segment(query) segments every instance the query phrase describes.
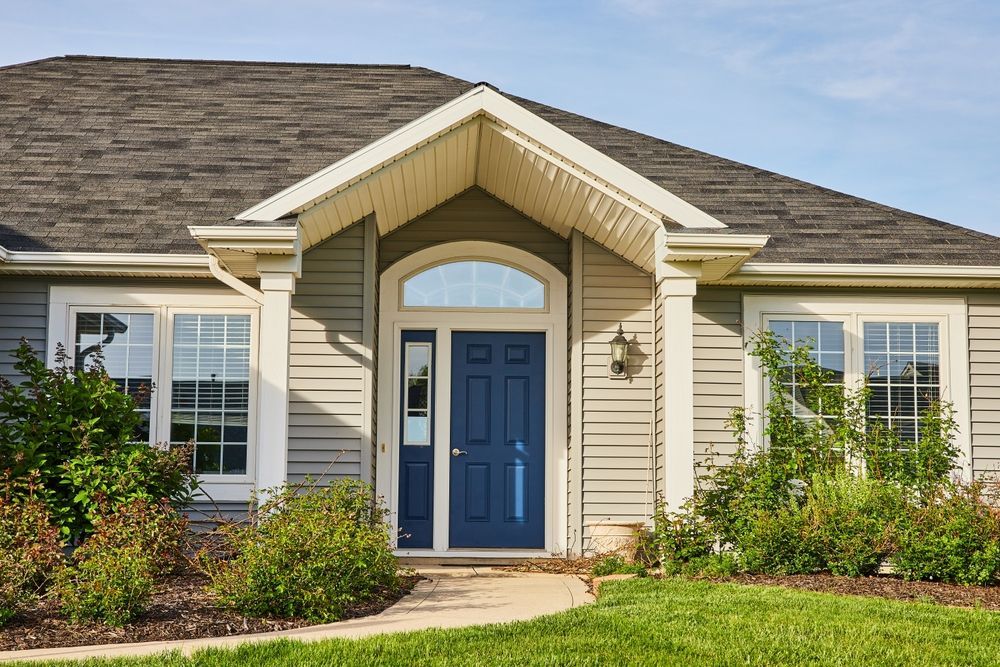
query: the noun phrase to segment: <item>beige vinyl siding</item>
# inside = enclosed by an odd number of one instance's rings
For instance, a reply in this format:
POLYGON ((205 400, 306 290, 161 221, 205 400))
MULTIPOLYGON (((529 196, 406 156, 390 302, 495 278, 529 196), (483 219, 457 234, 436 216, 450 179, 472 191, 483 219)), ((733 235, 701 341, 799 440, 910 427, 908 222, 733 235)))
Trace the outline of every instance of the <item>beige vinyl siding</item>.
POLYGON ((699 289, 694 299, 694 422, 695 464, 701 472, 714 453, 717 464, 722 464, 735 452, 736 442, 724 423, 733 407, 743 406, 743 370, 744 358, 742 330, 742 296, 740 290, 708 287, 699 289))
POLYGON ((3 276, 0 280, 0 375, 16 383, 21 382, 23 377, 15 375, 13 366, 15 361, 11 354, 18 346, 23 336, 43 358, 46 350, 48 295, 48 283, 37 279, 22 279, 3 276))
POLYGON ((423 248, 445 242, 464 240, 492 241, 516 246, 537 255, 556 266, 564 273, 569 273, 569 250, 567 240, 549 231, 500 202, 478 188, 473 188, 382 238, 380 249, 380 271, 384 269, 405 255, 423 248))
POLYGON ((364 440, 364 347, 363 342, 364 224, 356 224, 308 251, 303 258, 302 275, 292 299, 290 342, 288 480, 294 484, 308 475, 316 477, 328 469, 331 475, 361 477, 362 451, 369 452, 364 440))
POLYGON ((1000 296, 995 291, 970 293, 968 297, 971 412, 971 435, 973 470, 977 477, 996 477, 1000 471, 1000 296))
POLYGON ((585 241, 583 249, 583 293, 582 316, 583 360, 582 386, 583 410, 582 430, 583 464, 582 496, 585 536, 589 534, 586 524, 604 521, 645 521, 651 514, 654 502, 653 475, 651 468, 651 427, 653 370, 652 365, 652 282, 649 275, 590 241, 585 241), (609 379, 608 374, 609 341, 614 335, 620 321, 632 343, 629 353, 629 380, 609 379))

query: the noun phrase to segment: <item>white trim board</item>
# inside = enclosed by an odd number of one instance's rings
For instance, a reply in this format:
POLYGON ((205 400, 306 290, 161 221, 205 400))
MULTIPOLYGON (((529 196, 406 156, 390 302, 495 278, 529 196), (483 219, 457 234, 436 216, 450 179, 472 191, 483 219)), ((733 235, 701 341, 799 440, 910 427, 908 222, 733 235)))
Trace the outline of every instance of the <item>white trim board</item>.
POLYGON ((537 331, 546 333, 545 414, 546 444, 545 515, 545 553, 565 553, 567 529, 567 411, 562 397, 567 396, 567 277, 546 261, 526 251, 502 244, 476 241, 460 241, 436 245, 410 254, 389 267, 380 278, 378 393, 378 449, 376 471, 376 491, 389 507, 393 535, 397 534, 399 413, 400 334, 404 328, 436 331, 436 364, 433 402, 437 406, 434 418, 434 524, 432 550, 404 550, 407 555, 467 555, 468 550, 449 551, 449 518, 451 335, 452 331, 537 331), (472 310, 402 310, 399 304, 400 280, 422 267, 436 265, 450 258, 476 258, 508 264, 539 276, 549 286, 547 311, 487 312, 472 310))
MULTIPOLYGON (((964 297, 879 296, 867 297, 863 295, 825 296, 764 294, 745 293, 743 297, 744 341, 748 341, 751 335, 765 326, 768 319, 789 316, 809 319, 841 321, 845 323, 845 384, 849 387, 859 386, 864 367, 864 351, 859 335, 863 322, 873 320, 931 322, 939 322, 942 396, 954 405, 958 430, 955 443, 961 452, 960 467, 965 479, 971 479, 972 465, 971 411, 968 339, 968 309, 964 297)), ((748 354, 744 354, 744 405, 750 414, 759 415, 764 402, 764 380, 759 362, 748 354)), ((753 438, 758 446, 763 443, 762 419, 758 417, 754 422, 753 438)))

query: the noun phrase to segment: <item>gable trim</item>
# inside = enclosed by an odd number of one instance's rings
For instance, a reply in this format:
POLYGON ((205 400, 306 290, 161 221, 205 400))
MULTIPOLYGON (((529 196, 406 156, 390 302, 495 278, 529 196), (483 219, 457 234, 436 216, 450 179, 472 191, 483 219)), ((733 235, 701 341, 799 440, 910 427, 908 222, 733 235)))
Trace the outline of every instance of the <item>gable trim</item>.
POLYGON ((484 85, 479 85, 466 93, 237 215, 236 219, 268 222, 302 211, 375 172, 401 155, 418 148, 477 116, 486 115, 492 122, 539 143, 547 159, 560 158, 591 178, 619 191, 627 201, 642 208, 645 216, 658 220, 666 217, 685 227, 725 228, 723 223, 484 85))

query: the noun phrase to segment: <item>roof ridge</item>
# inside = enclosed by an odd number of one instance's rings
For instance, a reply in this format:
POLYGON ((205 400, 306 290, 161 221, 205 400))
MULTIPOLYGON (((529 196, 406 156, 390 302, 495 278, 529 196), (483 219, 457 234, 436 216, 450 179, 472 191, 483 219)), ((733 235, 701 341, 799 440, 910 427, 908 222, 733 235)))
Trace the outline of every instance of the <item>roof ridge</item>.
POLYGON ((4 65, 0 65, 0 71, 33 65, 56 60, 65 59, 67 56, 52 56, 43 58, 4 65))
POLYGON ((321 62, 291 61, 249 60, 185 58, 149 57, 95 55, 87 54, 67 54, 63 56, 58 56, 44 60, 64 59, 70 61, 100 61, 123 62, 151 62, 197 64, 250 65, 268 65, 310 67, 362 68, 412 69, 411 64, 377 63, 343 63, 321 62))

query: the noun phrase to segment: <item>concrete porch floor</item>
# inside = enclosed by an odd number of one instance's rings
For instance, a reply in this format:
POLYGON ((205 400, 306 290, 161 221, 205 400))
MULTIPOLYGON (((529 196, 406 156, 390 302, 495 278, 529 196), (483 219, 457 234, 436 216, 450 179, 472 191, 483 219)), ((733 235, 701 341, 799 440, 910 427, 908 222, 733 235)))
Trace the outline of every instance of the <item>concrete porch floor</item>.
POLYGON ((428 566, 417 569, 426 579, 418 583, 410 595, 378 615, 335 623, 264 634, 173 641, 0 652, 0 661, 74 659, 146 655, 179 650, 187 656, 201 648, 230 647, 249 642, 259 642, 281 638, 309 641, 317 641, 330 638, 359 638, 373 635, 436 628, 450 628, 525 620, 575 607, 593 601, 587 586, 578 576, 500 571, 487 566, 428 566))

